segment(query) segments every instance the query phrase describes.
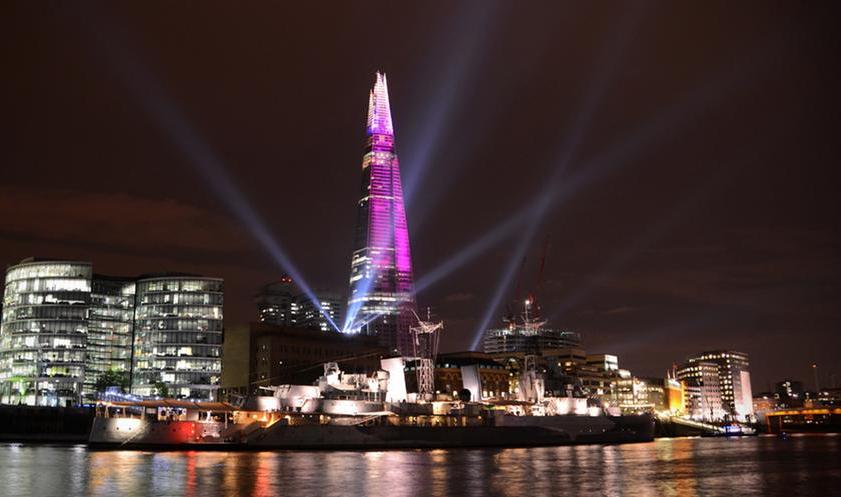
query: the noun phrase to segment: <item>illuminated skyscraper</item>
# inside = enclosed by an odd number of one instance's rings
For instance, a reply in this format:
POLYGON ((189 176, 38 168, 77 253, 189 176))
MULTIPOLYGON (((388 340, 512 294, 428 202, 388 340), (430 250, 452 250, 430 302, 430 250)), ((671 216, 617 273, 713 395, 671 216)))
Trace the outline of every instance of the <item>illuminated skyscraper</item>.
POLYGON ((384 345, 408 353, 409 331, 415 305, 411 256, 398 159, 395 151, 393 126, 385 74, 377 73, 374 87, 370 93, 367 122, 367 147, 362 163, 362 180, 354 245, 352 257, 348 306, 344 328, 347 333, 377 334, 384 345))

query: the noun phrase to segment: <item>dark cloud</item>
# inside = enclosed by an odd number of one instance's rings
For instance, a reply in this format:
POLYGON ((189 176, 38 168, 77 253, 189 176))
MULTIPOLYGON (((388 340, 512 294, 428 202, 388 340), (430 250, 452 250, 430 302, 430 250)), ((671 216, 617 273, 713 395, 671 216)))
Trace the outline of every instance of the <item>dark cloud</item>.
POLYGON ((171 251, 230 252, 242 251, 245 247, 242 234, 230 220, 193 205, 174 199, 153 199, 126 193, 108 193, 16 187, 2 187, 0 191, 0 212, 8 212, 0 228, 0 236, 42 240, 46 243, 68 240, 76 240, 98 245, 109 246, 116 250, 141 251, 146 254, 171 251))
POLYGON ((467 292, 461 292, 457 293, 454 293, 446 296, 444 301, 452 303, 465 302, 472 301, 475 297, 474 294, 467 292))

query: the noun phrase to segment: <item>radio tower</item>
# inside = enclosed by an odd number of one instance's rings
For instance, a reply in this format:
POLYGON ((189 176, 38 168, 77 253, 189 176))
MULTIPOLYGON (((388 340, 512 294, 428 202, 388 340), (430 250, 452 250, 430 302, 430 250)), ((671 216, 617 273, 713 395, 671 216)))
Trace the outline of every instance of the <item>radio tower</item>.
POLYGON ((418 325, 409 327, 412 340, 413 354, 417 362, 417 380, 419 397, 425 399, 431 399, 434 393, 434 363, 437 355, 440 338, 440 332, 443 327, 442 320, 436 323, 431 321, 431 313, 428 307, 426 321, 421 320, 415 312, 418 325))

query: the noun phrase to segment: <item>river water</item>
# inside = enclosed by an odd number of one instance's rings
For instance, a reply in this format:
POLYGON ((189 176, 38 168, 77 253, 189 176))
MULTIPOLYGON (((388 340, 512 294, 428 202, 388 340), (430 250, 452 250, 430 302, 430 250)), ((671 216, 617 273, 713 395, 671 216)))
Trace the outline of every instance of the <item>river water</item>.
POLYGON ((841 495, 841 435, 805 435, 783 440, 770 436, 724 439, 697 438, 661 439, 651 443, 610 446, 584 446, 518 449, 494 449, 292 452, 192 452, 89 451, 84 446, 0 445, 0 496, 76 497, 85 495, 119 497, 142 496, 301 496, 354 497, 367 495, 392 497, 436 495, 471 496, 506 495, 526 497, 543 495, 692 496, 807 495, 841 495))

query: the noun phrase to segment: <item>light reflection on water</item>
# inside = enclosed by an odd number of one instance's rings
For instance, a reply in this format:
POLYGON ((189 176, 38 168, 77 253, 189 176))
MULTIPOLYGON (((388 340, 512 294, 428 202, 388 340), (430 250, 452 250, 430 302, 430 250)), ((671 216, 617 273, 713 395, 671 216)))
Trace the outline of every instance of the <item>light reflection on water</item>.
POLYGON ((90 451, 78 446, 0 445, 0 493, 4 496, 185 496, 189 497, 298 495, 351 497, 367 495, 397 497, 421 495, 510 496, 550 495, 669 496, 829 495, 833 491, 841 491, 841 436, 813 435, 781 440, 771 436, 736 439, 664 439, 645 444, 518 449, 298 452, 170 452, 90 451))

